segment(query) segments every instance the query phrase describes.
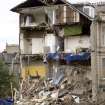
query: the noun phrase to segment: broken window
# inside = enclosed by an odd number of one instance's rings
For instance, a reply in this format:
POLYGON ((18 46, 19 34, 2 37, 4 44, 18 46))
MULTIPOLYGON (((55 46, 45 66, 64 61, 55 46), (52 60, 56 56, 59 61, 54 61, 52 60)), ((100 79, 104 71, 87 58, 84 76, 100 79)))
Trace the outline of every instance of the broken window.
POLYGON ((24 14, 21 14, 20 20, 21 26, 24 26, 25 25, 26 17, 24 14))
POLYGON ((63 14, 63 9, 64 11, 63 6, 59 6, 57 10, 56 11, 56 23, 62 23, 63 21, 63 17, 64 19, 63 14))
POLYGON ((89 15, 89 8, 84 8, 84 12, 88 15, 89 15))
POLYGON ((67 22, 74 22, 74 15, 75 11, 68 7, 67 6, 66 14, 67 12, 66 17, 67 22))
POLYGON ((35 21, 33 16, 32 15, 28 15, 27 17, 26 15, 26 23, 27 25, 31 24, 35 21))
POLYGON ((21 16, 20 23, 21 21, 21 26, 23 26, 31 24, 35 22, 35 20, 34 16, 30 15, 26 15, 22 14, 21 16))

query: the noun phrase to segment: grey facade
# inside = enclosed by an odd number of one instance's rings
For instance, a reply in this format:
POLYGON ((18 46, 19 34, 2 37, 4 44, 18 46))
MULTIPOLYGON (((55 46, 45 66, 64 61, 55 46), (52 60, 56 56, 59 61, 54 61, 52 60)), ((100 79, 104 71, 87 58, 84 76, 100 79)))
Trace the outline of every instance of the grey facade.
POLYGON ((97 100, 98 101, 100 97, 100 92, 103 92, 104 94, 105 84, 104 80, 105 78, 105 16, 104 18, 105 14, 105 13, 104 13, 101 11, 97 13, 97 19, 94 21, 93 22, 91 28, 91 52, 92 50, 91 56, 91 60, 92 74, 93 80, 92 78, 93 82, 93 100, 97 100))

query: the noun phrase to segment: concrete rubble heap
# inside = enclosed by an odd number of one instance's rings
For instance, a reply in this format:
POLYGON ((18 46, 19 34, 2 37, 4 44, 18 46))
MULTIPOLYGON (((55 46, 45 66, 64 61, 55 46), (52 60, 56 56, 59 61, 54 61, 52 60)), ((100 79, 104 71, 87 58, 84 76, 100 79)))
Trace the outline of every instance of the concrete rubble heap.
POLYGON ((22 97, 22 98, 15 102, 16 105, 91 105, 95 105, 95 103, 93 104, 92 99, 91 101, 92 95, 92 84, 91 80, 90 80, 85 76, 83 76, 84 74, 90 70, 90 66, 88 67, 83 66, 81 67, 85 69, 78 69, 78 71, 76 71, 76 67, 72 68, 70 74, 71 72, 71 77, 70 75, 68 76, 66 72, 65 75, 65 76, 61 78, 57 84, 56 85, 53 81, 53 79, 42 79, 38 77, 39 78, 30 79, 22 81, 21 93, 22 97), (75 75, 75 79, 74 77, 75 75))

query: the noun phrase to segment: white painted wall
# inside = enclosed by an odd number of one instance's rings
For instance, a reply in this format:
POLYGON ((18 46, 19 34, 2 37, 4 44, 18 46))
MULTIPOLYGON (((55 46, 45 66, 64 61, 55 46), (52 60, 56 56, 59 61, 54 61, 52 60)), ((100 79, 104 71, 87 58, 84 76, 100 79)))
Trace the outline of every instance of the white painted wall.
POLYGON ((30 39, 26 39, 23 37, 23 33, 21 33, 20 36, 20 46, 21 54, 31 54, 32 52, 32 40, 30 39))
POLYGON ((44 45, 44 38, 36 38, 28 39, 28 40, 22 37, 24 36, 21 34, 20 39, 20 45, 21 53, 24 54, 39 54, 43 53, 44 45))
POLYGON ((27 54, 31 54, 32 52, 32 44, 30 43, 32 43, 31 39, 24 39, 24 53, 27 54))
POLYGON ((32 54, 39 54, 43 53, 44 43, 44 38, 32 38, 32 54))
POLYGON ((84 48, 89 48, 90 46, 90 37, 88 36, 71 36, 69 37, 65 37, 64 42, 64 51, 67 52, 75 52, 77 48, 81 47, 84 48))
POLYGON ((50 52, 52 53, 56 52, 56 49, 58 45, 57 38, 54 34, 47 34, 45 37, 45 47, 50 47, 50 52))

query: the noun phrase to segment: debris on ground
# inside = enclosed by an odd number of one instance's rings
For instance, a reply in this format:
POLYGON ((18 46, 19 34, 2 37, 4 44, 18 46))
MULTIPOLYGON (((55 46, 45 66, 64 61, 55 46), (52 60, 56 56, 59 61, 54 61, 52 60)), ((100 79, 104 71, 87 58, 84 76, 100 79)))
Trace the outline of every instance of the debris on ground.
MULTIPOLYGON (((84 68, 83 72, 82 70, 75 71, 77 70, 72 69, 69 73, 69 77, 66 73, 62 74, 55 78, 51 78, 45 79, 37 78, 25 80, 22 81, 21 86, 21 95, 22 97, 18 100, 15 101, 15 104, 18 105, 95 105, 92 101, 92 84, 91 80, 87 77, 82 75, 83 74, 88 71, 88 70, 84 68)), ((58 75, 57 73, 56 75, 58 75)))

